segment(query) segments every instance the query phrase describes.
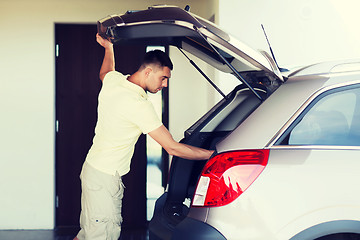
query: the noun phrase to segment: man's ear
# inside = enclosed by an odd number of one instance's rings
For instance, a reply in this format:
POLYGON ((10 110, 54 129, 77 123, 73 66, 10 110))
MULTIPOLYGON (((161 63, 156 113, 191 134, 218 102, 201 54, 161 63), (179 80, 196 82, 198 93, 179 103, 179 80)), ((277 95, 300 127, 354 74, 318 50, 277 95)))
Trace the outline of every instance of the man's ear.
POLYGON ((151 67, 147 67, 144 69, 144 73, 147 78, 152 71, 153 71, 151 67))

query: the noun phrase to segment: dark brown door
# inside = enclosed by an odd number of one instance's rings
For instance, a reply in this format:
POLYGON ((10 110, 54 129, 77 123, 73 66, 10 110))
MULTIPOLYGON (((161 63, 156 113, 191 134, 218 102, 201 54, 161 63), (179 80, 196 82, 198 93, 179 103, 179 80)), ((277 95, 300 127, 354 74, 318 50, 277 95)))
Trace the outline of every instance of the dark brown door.
MULTIPOLYGON (((104 52, 103 48, 95 41, 96 25, 76 24, 55 24, 56 56, 56 224, 56 228, 71 227, 78 227, 79 223, 81 189, 79 176, 81 168, 92 142, 97 116, 97 99, 101 84, 98 76, 104 52)), ((123 203, 123 213, 124 221, 123 226, 142 227, 146 225, 146 148, 145 137, 141 136, 137 144, 131 167, 131 172, 124 177, 124 183, 126 187, 123 203)), ((138 63, 145 52, 145 46, 115 46, 116 69, 125 74, 134 72, 137 68, 138 63)))

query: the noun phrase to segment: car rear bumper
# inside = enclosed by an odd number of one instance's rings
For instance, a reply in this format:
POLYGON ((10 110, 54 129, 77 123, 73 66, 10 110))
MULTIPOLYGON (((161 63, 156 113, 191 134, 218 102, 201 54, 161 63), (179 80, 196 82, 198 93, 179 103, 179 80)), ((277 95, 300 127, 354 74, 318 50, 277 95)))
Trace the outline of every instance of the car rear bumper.
POLYGON ((211 226, 203 222, 187 217, 175 227, 175 228, 172 235, 172 240, 185 240, 183 239, 190 240, 226 240, 226 239, 221 233, 211 226))

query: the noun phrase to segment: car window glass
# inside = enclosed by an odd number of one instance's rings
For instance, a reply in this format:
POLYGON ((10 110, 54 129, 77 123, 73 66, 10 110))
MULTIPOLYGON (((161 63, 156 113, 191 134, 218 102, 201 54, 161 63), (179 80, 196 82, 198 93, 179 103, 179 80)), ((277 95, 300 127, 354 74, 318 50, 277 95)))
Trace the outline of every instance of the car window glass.
POLYGON ((290 133, 289 140, 290 145, 353 145, 360 146, 360 117, 359 115, 360 89, 358 88, 330 94, 317 101, 290 133))
POLYGON ((215 117, 209 121, 201 131, 204 132, 208 132, 231 131, 235 129, 245 118, 248 114, 254 110, 261 102, 258 98, 256 98, 248 89, 244 90, 245 89, 238 91, 232 102, 225 108, 215 117))

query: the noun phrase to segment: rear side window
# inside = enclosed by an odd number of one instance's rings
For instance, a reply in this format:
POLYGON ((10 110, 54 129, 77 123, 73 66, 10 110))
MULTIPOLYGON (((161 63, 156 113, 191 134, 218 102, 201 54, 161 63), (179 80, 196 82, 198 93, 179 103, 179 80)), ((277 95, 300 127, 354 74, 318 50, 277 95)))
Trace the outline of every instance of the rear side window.
POLYGON ((360 146, 360 88, 344 88, 335 91, 333 90, 318 97, 304 112, 291 128, 282 144, 295 145, 323 145, 360 146))

